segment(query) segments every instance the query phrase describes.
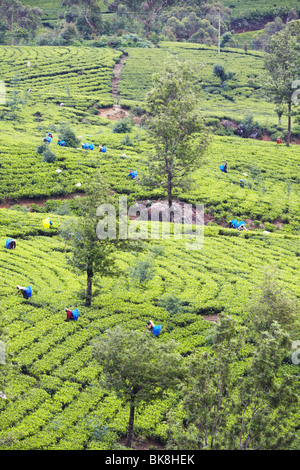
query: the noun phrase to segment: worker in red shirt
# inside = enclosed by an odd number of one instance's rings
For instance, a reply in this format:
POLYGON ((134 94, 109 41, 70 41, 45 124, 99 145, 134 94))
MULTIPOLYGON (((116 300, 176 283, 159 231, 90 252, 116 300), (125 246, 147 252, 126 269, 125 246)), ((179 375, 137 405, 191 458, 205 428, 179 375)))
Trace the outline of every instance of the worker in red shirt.
POLYGON ((74 310, 73 311, 68 308, 65 308, 65 312, 67 313, 67 317, 65 321, 67 321, 72 320, 77 321, 79 316, 79 312, 77 308, 74 310))
POLYGON ((65 308, 65 312, 67 313, 66 321, 71 320, 73 319, 73 315, 72 310, 68 309, 69 308, 65 308))

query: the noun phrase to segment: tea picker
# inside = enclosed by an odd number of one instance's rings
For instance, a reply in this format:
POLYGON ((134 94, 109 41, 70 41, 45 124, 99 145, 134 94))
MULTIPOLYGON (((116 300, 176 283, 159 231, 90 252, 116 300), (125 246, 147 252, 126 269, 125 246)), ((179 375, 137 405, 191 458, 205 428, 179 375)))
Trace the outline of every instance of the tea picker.
POLYGON ((18 290, 17 295, 21 293, 26 300, 32 296, 32 291, 31 286, 25 287, 27 288, 20 286, 16 286, 17 290, 18 290))
POLYGON ((238 220, 231 220, 228 225, 229 228, 232 228, 240 230, 245 230, 247 231, 245 222, 242 220, 236 221, 238 220))
POLYGON ((10 250, 11 249, 15 249, 16 247, 16 241, 13 239, 7 239, 6 242, 6 249, 10 250))
POLYGON ((227 173, 227 162, 224 163, 224 164, 219 167, 221 171, 227 173))
POLYGON ((137 177, 137 171, 130 170, 129 175, 128 173, 127 178, 131 177, 129 178, 133 179, 137 177))
POLYGON ((87 150, 94 150, 94 146, 93 142, 92 144, 90 144, 86 142, 87 143, 82 144, 82 149, 87 150))
POLYGON ((50 229, 53 224, 51 220, 48 218, 42 220, 43 226, 45 228, 46 228, 50 229))
POLYGON ((162 326, 163 325, 156 325, 156 327, 151 319, 146 326, 148 330, 152 332, 157 338, 161 332, 162 326))
POLYGON ((72 320, 77 321, 79 316, 79 310, 77 308, 72 311, 71 309, 67 308, 65 308, 65 312, 67 313, 67 317, 65 321, 67 321, 72 320))
POLYGON ((237 229, 241 231, 243 230, 247 231, 246 226, 245 228, 245 223, 244 221, 240 221, 239 220, 237 229))
POLYGON ((247 230, 245 226, 245 222, 243 221, 231 220, 228 225, 229 227, 230 228, 237 229, 241 231, 244 230, 248 231, 247 230))
POLYGON ((237 229, 237 220, 231 220, 228 225, 229 228, 237 229))

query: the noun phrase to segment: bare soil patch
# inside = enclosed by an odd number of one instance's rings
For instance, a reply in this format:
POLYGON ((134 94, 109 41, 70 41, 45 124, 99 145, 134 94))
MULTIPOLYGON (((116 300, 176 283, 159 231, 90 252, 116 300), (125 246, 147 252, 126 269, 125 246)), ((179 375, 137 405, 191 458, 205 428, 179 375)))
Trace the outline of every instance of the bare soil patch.
POLYGON ((112 120, 119 120, 129 115, 129 111, 121 107, 118 102, 119 100, 119 94, 118 87, 122 68, 127 58, 127 54, 123 54, 120 61, 115 66, 113 71, 114 75, 112 79, 112 94, 115 100, 115 103, 113 107, 99 109, 98 114, 103 117, 112 120))
MULTIPOLYGON (((163 450, 166 448, 153 439, 147 438, 142 438, 140 439, 136 438, 138 439, 133 439, 132 446, 131 448, 135 450, 155 450, 155 448, 158 450, 163 450)), ((120 440, 120 442, 124 447, 126 442, 126 437, 125 437, 120 440)))
POLYGON ((1 202, 0 204, 0 208, 10 209, 12 206, 16 205, 20 205, 25 206, 30 209, 31 204, 35 204, 41 207, 42 206, 48 201, 51 200, 68 200, 73 199, 78 197, 82 197, 86 194, 82 193, 72 193, 74 194, 70 194, 62 196, 56 196, 36 198, 26 198, 14 199, 8 198, 1 202))
POLYGON ((203 318, 207 321, 209 321, 215 323, 218 321, 218 317, 215 313, 214 315, 204 315, 203 318))
POLYGON ((119 105, 118 106, 117 104, 112 107, 99 109, 99 110, 98 114, 103 117, 112 120, 119 120, 129 115, 129 111, 124 109, 119 105))

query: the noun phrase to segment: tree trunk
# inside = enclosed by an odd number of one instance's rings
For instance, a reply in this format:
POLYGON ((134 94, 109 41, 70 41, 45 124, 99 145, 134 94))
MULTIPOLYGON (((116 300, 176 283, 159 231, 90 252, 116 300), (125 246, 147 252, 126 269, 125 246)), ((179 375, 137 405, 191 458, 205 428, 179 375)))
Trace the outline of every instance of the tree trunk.
POLYGON ((150 21, 145 22, 145 30, 146 38, 149 39, 149 34, 150 24, 152 20, 148 20, 150 21))
MULTIPOLYGON (((172 177, 171 173, 168 173, 168 202, 169 210, 172 206, 173 199, 172 190, 172 177)), ((174 220, 174 215, 171 211, 170 214, 170 220, 168 221, 173 222, 174 220)))
POLYGON ((86 301, 85 306, 89 307, 91 306, 92 296, 92 291, 93 273, 93 269, 90 267, 88 267, 87 272, 87 282, 86 297, 86 301))
POLYGON ((130 414, 128 428, 127 438, 125 446, 127 447, 131 447, 133 434, 134 424, 134 416, 135 410, 134 401, 132 401, 130 407, 130 414))
POLYGON ((219 12, 218 25, 218 53, 220 56, 220 51, 221 35, 221 15, 219 12))
POLYGON ((87 15, 87 11, 84 11, 84 14, 86 22, 91 29, 92 30, 92 34, 93 36, 95 32, 94 27, 89 20, 87 15))
POLYGON ((287 135, 286 144, 288 147, 290 144, 291 127, 291 102, 289 102, 288 105, 288 131, 287 135))
POLYGON ((11 45, 15 44, 14 43, 13 33, 14 25, 14 10, 12 10, 11 23, 11 45))

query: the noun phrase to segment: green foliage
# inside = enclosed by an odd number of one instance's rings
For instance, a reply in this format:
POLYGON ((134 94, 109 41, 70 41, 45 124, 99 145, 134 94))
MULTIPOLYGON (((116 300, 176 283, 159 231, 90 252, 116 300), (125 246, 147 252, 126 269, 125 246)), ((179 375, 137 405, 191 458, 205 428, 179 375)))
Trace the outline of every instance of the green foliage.
POLYGON ((223 66, 221 65, 215 65, 213 69, 213 74, 218 77, 220 78, 221 84, 226 80, 227 76, 225 72, 225 70, 223 66))
POLYGON ((37 154, 41 154, 41 155, 46 151, 50 148, 49 147, 47 143, 44 143, 40 145, 37 148, 36 152, 37 154))
POLYGON ((117 396, 121 398, 123 402, 130 404, 130 414, 126 446, 130 448, 134 427, 134 415, 135 407, 142 403, 146 404, 151 402, 158 397, 162 397, 168 389, 175 389, 182 373, 180 369, 182 360, 180 355, 175 354, 175 344, 169 343, 160 343, 146 333, 123 330, 120 326, 112 330, 107 330, 106 335, 93 343, 93 354, 103 370, 103 384, 106 388, 114 390, 117 396))
POLYGON ((297 300, 287 293, 279 283, 277 273, 270 270, 270 269, 265 271, 262 284, 258 287, 256 293, 250 301, 249 308, 249 318, 253 323, 256 330, 260 332, 270 330, 273 321, 277 321, 284 329, 289 331, 292 333, 298 330, 297 326, 299 315, 299 306, 297 300))
MULTIPOLYGON (((138 434, 167 443, 167 415, 171 410, 178 426, 172 438, 176 446, 178 434, 194 450, 199 444, 198 422, 206 423, 210 431, 217 418, 215 411, 220 398, 220 432, 212 444, 220 448, 289 448, 295 429, 299 428, 299 415, 293 391, 299 389, 299 378, 294 375, 298 366, 290 361, 290 341, 282 330, 290 325, 295 339, 299 337, 294 298, 299 298, 299 198, 296 190, 299 180, 299 150, 267 142, 230 136, 214 138, 205 164, 191 173, 193 184, 176 188, 174 197, 190 203, 205 203, 207 220, 213 221, 204 227, 205 244, 202 250, 190 252, 182 240, 151 241, 145 254, 137 256, 130 247, 121 244, 105 249, 95 237, 95 226, 106 216, 94 213, 99 201, 91 187, 91 177, 99 170, 106 176, 110 194, 127 194, 130 205, 139 200, 149 205, 152 199, 162 199, 166 194, 161 187, 150 190, 125 178, 130 168, 136 168, 140 174, 145 171, 147 158, 154 148, 147 138, 145 128, 132 126, 126 135, 133 145, 125 148, 124 136, 114 132, 112 122, 98 115, 99 109, 112 105, 111 84, 112 71, 123 52, 107 48, 25 47, 0 47, 2 71, 12 108, 0 106, 1 116, 10 114, 11 120, 1 120, 0 147, 0 198, 21 201, 10 210, 0 209, 0 273, 2 281, 0 301, 0 330, 5 332, 9 359, 13 365, 2 386, 9 400, 0 400, 0 444, 4 450, 109 450, 118 449, 120 437, 127 433, 130 402, 110 388, 101 364, 94 358, 92 343, 109 338, 105 333, 121 326, 124 340, 121 350, 102 351, 127 369, 144 388, 139 391, 138 402, 148 406, 135 409, 135 429, 138 434), (171 356, 188 365, 190 356, 196 359, 185 398, 178 385, 178 367, 171 384, 177 387, 170 392, 168 383, 150 389, 155 395, 147 403, 147 389, 155 364, 160 372, 165 370, 161 350, 173 340, 177 341, 171 356), (88 141, 107 146, 107 153, 85 152, 75 147, 55 148, 57 169, 35 155, 43 134, 51 130, 58 139, 61 126, 69 122, 77 143, 88 141), (138 282, 128 282, 138 260, 152 260, 153 275, 137 289, 138 282), (94 262, 93 269, 101 278, 93 278, 93 304, 87 308, 80 292, 87 290, 89 253, 94 262), (244 219, 253 230, 242 233, 225 228, 232 216, 244 219), (264 282, 263 271, 266 261, 278 267, 280 283, 264 282), (142 332, 149 318, 164 326, 159 339, 142 332), (16 284, 32 285, 33 297, 28 301, 14 294, 16 284), (235 325, 222 321, 218 327, 206 320, 208 314, 220 317, 223 311, 236 320, 235 325), (79 322, 65 322, 65 306, 80 308, 79 322), (19 198, 55 197, 43 205, 24 204, 19 198), (17 250, 5 250, 7 237, 17 238, 17 250), (253 312, 252 334, 242 335, 253 312), (269 303, 280 325, 269 324, 273 316, 265 307, 269 303), (42 220, 49 215, 54 226, 44 230, 42 220), (221 174, 218 165, 228 160, 228 174, 221 174), (245 171, 246 187, 241 189, 238 183, 245 171), (200 401, 196 392, 202 391, 202 383, 208 386, 200 401), (262 285, 258 297, 253 295, 257 283, 262 285), (67 262, 68 256, 79 269, 73 270, 67 262), (86 190, 87 198, 71 198, 86 190), (253 408, 262 410, 251 419, 253 408), (241 419, 243 411, 246 419, 242 430, 241 419), (267 324, 269 330, 261 335, 256 331, 264 330, 267 324), (190 426, 181 418, 191 417, 190 426), (141 338, 140 352, 137 348, 137 338, 141 338), (225 395, 220 383, 227 386, 225 395), (29 58, 32 67, 25 67, 29 58)), ((197 77, 205 97, 198 104, 215 126, 224 118, 240 123, 249 109, 261 125, 270 127, 274 135, 279 130, 274 105, 260 98, 257 78, 263 67, 262 54, 226 49, 217 57, 215 48, 189 43, 160 43, 160 48, 130 49, 118 89, 129 107, 145 109, 145 95, 150 86, 152 73, 159 70, 169 54, 208 64, 197 77), (212 69, 217 62, 236 73, 221 91, 212 69)), ((285 115, 281 129, 287 129, 285 115)), ((142 279, 148 273, 144 265, 142 279)), ((103 179, 97 183, 104 190, 103 179)), ((52 151, 53 143, 45 147, 52 151)))
POLYGON ((183 309, 182 301, 177 297, 173 294, 165 296, 161 299, 160 304, 170 315, 172 315, 180 313, 183 309))
POLYGON ((226 33, 222 36, 220 44, 221 49, 222 48, 227 44, 234 35, 234 31, 231 31, 226 33))
POLYGON ((240 136, 244 138, 248 138, 253 137, 260 138, 262 134, 262 132, 259 125, 257 121, 254 121, 254 117, 250 114, 249 114, 244 117, 244 118, 236 130, 235 133, 240 136))
MULTIPOLYGON (((278 124, 278 119, 274 111, 275 105, 262 96, 261 83, 260 77, 262 76, 264 67, 263 54, 259 52, 237 50, 232 48, 223 48, 220 55, 217 54, 217 47, 196 44, 169 42, 164 41, 159 44, 159 49, 149 49, 143 50, 136 48, 127 49, 128 55, 125 66, 122 70, 122 77, 118 88, 120 95, 120 103, 132 108, 137 105, 145 107, 145 97, 152 85, 152 74, 161 72, 161 64, 171 59, 191 61, 196 67, 204 65, 199 72, 199 79, 204 92, 203 98, 198 104, 199 109, 204 113, 205 117, 211 117, 221 119, 229 119, 235 122, 240 122, 247 113, 251 113, 255 115, 260 125, 264 127, 273 124, 278 124), (228 74, 228 78, 223 88, 221 88, 219 78, 213 75, 214 66, 220 64, 228 74)), ((287 119, 285 115, 282 121, 283 128, 287 129, 287 119)))
POLYGON ((263 450, 280 448, 288 449, 295 438, 295 432, 289 428, 289 419, 297 404, 297 396, 293 389, 292 377, 285 374, 277 381, 277 372, 290 344, 288 336, 275 321, 270 328, 258 338, 255 348, 249 348, 244 363, 240 363, 241 350, 245 350, 247 331, 245 327, 239 328, 232 318, 224 316, 216 327, 211 353, 207 352, 191 358, 188 385, 183 388, 183 401, 178 413, 174 411, 170 413, 169 449, 215 450, 219 449, 238 450, 259 449, 263 450), (270 431, 279 424, 280 430, 279 434, 270 431))
POLYGON ((272 0, 256 1, 255 6, 251 0, 224 0, 223 4, 231 9, 232 14, 232 18, 238 25, 242 26, 248 24, 250 22, 256 24, 263 20, 269 20, 269 18, 275 18, 279 16, 285 19, 287 18, 291 7, 299 11, 299 6, 296 0, 272 0))
POLYGON ((167 189, 169 208, 172 204, 174 187, 181 184, 184 178, 192 173, 202 160, 209 143, 209 131, 205 128, 202 115, 198 112, 197 105, 199 86, 195 85, 197 81, 197 70, 193 68, 193 64, 186 62, 168 62, 160 74, 155 75, 153 79, 153 87, 147 95, 147 114, 146 123, 150 141, 155 149, 155 153, 149 157, 149 173, 144 180, 151 186, 161 185, 167 189))
MULTIPOLYGON (((2 247, 0 251, 0 269, 3 282, 0 300, 1 326, 7 333, 7 346, 10 361, 16 366, 8 375, 4 391, 9 400, 1 402, 0 434, 4 450, 51 450, 113 449, 120 437, 126 435, 130 408, 111 391, 98 385, 100 379, 105 382, 101 367, 92 355, 91 342, 110 329, 121 326, 126 332, 142 333, 149 318, 163 325, 161 337, 155 338, 147 331, 147 338, 154 345, 158 342, 161 346, 173 340, 177 343, 176 351, 186 358, 196 351, 200 354, 210 351, 209 338, 214 338, 215 325, 205 320, 205 315, 226 312, 240 323, 249 323, 246 306, 257 284, 263 283, 263 270, 266 260, 279 268, 281 284, 285 290, 299 297, 298 267, 300 248, 299 237, 276 233, 266 236, 259 232, 248 232, 251 236, 246 239, 243 232, 235 235, 225 227, 223 235, 219 234, 219 227, 211 226, 205 227, 205 249, 197 251, 186 250, 184 241, 168 240, 153 242, 149 246, 149 256, 155 254, 155 275, 136 296, 136 286, 127 283, 128 271, 137 258, 129 251, 116 253, 116 263, 121 277, 101 276, 101 291, 94 290, 92 307, 86 308, 77 293, 87 284, 85 275, 72 271, 66 261, 63 242, 56 237, 66 217, 49 213, 54 226, 51 230, 44 229, 42 223, 45 213, 25 213, 0 209, 0 235, 2 247), (30 302, 13 295, 17 284, 24 285, 29 282, 34 290, 30 302), (172 296, 180 300, 182 308, 171 316, 159 302, 172 296), (64 322, 66 306, 79 307, 80 315, 78 322, 64 322), (6 237, 17 238, 17 250, 9 251, 4 249, 6 237), (94 426, 108 426, 109 431, 99 440, 94 426), (88 416, 93 416, 93 423, 89 421, 88 416)), ((136 409, 135 421, 136 433, 166 442, 166 414, 181 404, 177 391, 148 403, 146 415, 143 407, 136 409)), ((248 355, 249 343, 247 347, 239 349, 239 363, 231 363, 237 377, 243 374, 243 360, 248 355)), ((289 422, 291 431, 300 422, 297 410, 289 422)), ((298 368, 291 363, 286 372, 294 373, 298 368)), ((278 379, 288 365, 277 368, 278 379)), ((293 384, 298 387, 298 378, 293 384)))
POLYGON ((136 282, 138 285, 143 286, 150 280, 154 277, 155 273, 155 269, 154 265, 153 260, 149 258, 150 259, 142 260, 137 259, 135 263, 130 267, 129 271, 129 275, 132 282, 136 282))
POLYGON ((43 162, 50 163, 54 163, 57 158, 56 154, 54 153, 49 149, 48 149, 42 153, 43 158, 43 162))
POLYGON ((72 130, 70 126, 71 125, 67 124, 61 127, 59 133, 59 139, 65 141, 67 147, 77 148, 80 142, 80 140, 76 138, 76 135, 73 129, 72 130))
POLYGON ((265 58, 265 67, 267 71, 264 86, 268 95, 273 97, 276 104, 287 105, 288 125, 288 130, 286 140, 288 146, 290 143, 291 128, 292 122, 291 116, 293 105, 293 94, 295 90, 293 87, 294 82, 298 79, 300 68, 300 54, 298 45, 300 34, 300 27, 298 21, 292 21, 287 27, 271 37, 269 51, 265 58), (279 70, 278 63, 282 63, 279 70))
POLYGON ((126 133, 131 131, 132 125, 132 121, 128 118, 123 118, 114 125, 113 130, 114 133, 126 133))
POLYGON ((34 36, 37 29, 40 24, 40 20, 42 15, 42 10, 36 6, 31 8, 27 5, 23 5, 19 0, 3 0, 0 5, 1 21, 0 26, 6 33, 4 39, 12 45, 20 42, 34 36))

